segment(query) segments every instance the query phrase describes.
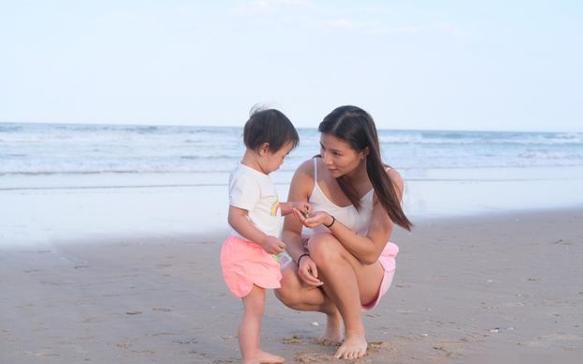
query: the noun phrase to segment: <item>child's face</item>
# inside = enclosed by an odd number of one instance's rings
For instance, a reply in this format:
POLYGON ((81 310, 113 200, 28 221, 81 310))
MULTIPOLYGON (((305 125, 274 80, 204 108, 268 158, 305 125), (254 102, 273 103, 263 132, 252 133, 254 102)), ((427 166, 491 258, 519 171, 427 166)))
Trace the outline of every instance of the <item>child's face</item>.
POLYGON ((261 155, 263 160, 262 166, 266 174, 273 172, 280 168, 283 163, 285 158, 289 153, 293 147, 293 144, 290 142, 285 145, 275 152, 272 152, 268 150, 262 151, 261 155))

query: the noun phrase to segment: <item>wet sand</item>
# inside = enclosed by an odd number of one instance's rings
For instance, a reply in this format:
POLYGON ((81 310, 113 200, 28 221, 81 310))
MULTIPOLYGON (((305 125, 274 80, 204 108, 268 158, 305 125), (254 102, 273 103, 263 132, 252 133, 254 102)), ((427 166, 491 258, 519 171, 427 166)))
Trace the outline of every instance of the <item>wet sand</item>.
MULTIPOLYGON (((397 273, 392 287, 377 310, 364 314, 370 343, 369 354, 357 363, 500 363, 513 362, 544 363, 553 362, 572 363, 583 355, 583 242, 583 208, 490 216, 421 221, 411 234, 397 231, 394 238, 400 247, 397 273)), ((226 231, 197 235, 161 234, 131 238, 97 235, 92 239, 81 241, 60 239, 45 245, 16 247, 0 244, 0 363, 237 363, 239 356, 235 334, 240 312, 240 302, 230 295, 222 281, 218 260, 220 245, 226 231)), ((320 346, 315 341, 323 329, 324 321, 321 314, 295 312, 284 307, 270 293, 263 328, 263 348, 286 357, 288 362, 309 363, 341 362, 332 358, 335 348, 320 346)))

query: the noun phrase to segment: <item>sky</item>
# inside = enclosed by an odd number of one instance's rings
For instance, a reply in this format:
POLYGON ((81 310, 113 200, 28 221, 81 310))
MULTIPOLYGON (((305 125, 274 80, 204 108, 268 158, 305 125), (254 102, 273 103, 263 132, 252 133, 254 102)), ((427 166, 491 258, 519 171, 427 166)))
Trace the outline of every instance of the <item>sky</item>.
POLYGON ((298 127, 314 127, 335 107, 347 104, 359 105, 372 115, 380 129, 583 131, 583 1, 340 1, 280 0, 240 1, 152 1, 138 0, 54 1, 0 0, 0 122, 31 122, 241 126, 247 119, 249 111, 255 104, 281 109, 298 127))

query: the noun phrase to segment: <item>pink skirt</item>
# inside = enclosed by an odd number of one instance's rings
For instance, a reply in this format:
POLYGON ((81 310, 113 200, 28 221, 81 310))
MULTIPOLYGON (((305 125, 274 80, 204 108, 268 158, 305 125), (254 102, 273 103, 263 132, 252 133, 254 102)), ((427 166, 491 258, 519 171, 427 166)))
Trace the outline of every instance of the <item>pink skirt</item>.
POLYGON ((220 255, 220 261, 224 279, 230 291, 237 297, 242 298, 248 295, 251 291, 254 285, 263 288, 268 288, 272 289, 281 287, 280 281, 282 277, 280 269, 280 263, 275 259, 273 255, 269 254, 259 245, 239 237, 235 236, 229 236, 223 243, 220 255))

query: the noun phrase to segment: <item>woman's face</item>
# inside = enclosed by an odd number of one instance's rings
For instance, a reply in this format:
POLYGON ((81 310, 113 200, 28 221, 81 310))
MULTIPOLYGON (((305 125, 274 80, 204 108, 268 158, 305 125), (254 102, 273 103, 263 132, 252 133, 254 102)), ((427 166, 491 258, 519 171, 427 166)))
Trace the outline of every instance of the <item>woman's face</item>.
POLYGON ((365 158, 365 153, 354 150, 347 142, 332 135, 323 133, 320 139, 321 149, 320 153, 327 168, 333 177, 336 178, 349 174, 355 170, 365 158))

